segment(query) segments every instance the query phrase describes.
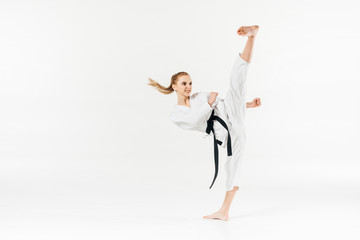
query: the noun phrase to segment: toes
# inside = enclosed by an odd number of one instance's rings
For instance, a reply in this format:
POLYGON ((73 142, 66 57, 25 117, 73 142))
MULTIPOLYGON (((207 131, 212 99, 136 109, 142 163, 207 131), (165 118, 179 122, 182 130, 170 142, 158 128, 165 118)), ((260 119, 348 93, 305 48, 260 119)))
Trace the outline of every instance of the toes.
POLYGON ((241 26, 238 30, 238 32, 240 32, 244 31, 244 28, 242 27, 241 26))

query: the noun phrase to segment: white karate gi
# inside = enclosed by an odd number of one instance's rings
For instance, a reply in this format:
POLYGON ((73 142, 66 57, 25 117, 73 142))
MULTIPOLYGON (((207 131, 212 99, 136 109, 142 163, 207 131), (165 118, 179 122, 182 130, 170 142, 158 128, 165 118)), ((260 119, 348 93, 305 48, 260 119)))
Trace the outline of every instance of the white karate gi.
MULTIPOLYGON (((207 121, 210 117, 214 108, 214 115, 219 116, 227 125, 230 133, 232 152, 232 156, 228 156, 224 166, 227 174, 226 179, 226 191, 232 190, 234 186, 239 186, 240 165, 243 160, 246 137, 245 128, 246 102, 246 77, 248 69, 250 63, 244 60, 240 57, 241 53, 239 53, 236 58, 231 70, 230 81, 230 86, 224 99, 217 97, 211 107, 208 103, 210 92, 199 92, 195 93, 190 96, 190 107, 175 104, 169 116, 170 120, 182 129, 199 131, 205 133, 207 126, 207 121)), ((227 146, 228 132, 218 121, 214 121, 214 129, 216 139, 222 142, 221 147, 225 148, 227 146)), ((203 137, 211 135, 207 134, 203 137)))

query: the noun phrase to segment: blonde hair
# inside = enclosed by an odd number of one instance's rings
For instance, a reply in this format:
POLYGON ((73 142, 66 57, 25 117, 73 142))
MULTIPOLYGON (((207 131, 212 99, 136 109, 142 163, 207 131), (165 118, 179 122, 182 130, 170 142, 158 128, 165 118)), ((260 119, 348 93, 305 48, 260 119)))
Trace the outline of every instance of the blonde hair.
POLYGON ((171 82, 169 86, 167 87, 165 87, 161 85, 157 82, 149 77, 148 79, 149 81, 148 85, 152 86, 160 92, 164 94, 170 94, 175 91, 174 90, 172 87, 172 85, 177 83, 178 78, 185 75, 190 75, 186 72, 179 72, 171 76, 171 82))

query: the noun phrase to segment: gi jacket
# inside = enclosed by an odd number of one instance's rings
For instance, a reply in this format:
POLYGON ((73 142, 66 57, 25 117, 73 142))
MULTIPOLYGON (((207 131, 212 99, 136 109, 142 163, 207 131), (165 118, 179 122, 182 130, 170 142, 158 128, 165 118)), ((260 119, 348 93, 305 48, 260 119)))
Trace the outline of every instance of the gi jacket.
MULTIPOLYGON (((207 121, 210 117, 213 110, 214 110, 214 115, 218 116, 223 119, 229 128, 231 128, 231 124, 230 124, 223 99, 217 97, 214 103, 210 106, 208 102, 210 96, 210 92, 195 92, 190 97, 190 103, 191 107, 175 104, 172 110, 169 115, 170 121, 185 130, 190 130, 199 131, 205 133, 207 126, 207 121)), ((214 125, 215 135, 216 139, 222 142, 221 147, 226 148, 228 132, 218 121, 214 121, 214 125)), ((206 137, 213 134, 211 133, 203 136, 206 137)))

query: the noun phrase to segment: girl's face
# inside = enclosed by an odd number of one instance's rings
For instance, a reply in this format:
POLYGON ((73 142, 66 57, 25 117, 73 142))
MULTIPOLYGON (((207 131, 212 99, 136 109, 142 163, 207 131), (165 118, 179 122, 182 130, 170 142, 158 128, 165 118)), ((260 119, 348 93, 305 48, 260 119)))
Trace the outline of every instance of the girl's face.
POLYGON ((180 77, 179 77, 177 81, 176 85, 173 85, 174 90, 176 90, 178 94, 180 94, 186 96, 190 96, 192 88, 192 81, 189 75, 184 75, 180 77))

